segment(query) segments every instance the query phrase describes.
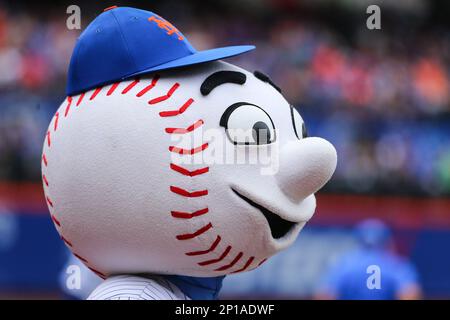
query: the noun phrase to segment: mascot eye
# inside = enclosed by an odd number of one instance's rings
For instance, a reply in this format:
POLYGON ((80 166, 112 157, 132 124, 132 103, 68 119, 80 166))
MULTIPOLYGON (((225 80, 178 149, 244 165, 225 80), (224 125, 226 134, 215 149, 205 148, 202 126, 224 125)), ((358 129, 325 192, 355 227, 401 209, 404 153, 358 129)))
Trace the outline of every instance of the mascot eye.
POLYGON ((292 121, 295 133, 298 139, 300 140, 300 139, 308 137, 308 135, 305 124, 302 118, 297 110, 292 106, 291 107, 291 113, 292 121))
POLYGON ((255 105, 243 102, 236 103, 227 108, 220 120, 220 125, 224 127, 229 138, 234 144, 257 145, 269 144, 275 141, 275 130, 273 122, 267 113, 261 108, 255 105))

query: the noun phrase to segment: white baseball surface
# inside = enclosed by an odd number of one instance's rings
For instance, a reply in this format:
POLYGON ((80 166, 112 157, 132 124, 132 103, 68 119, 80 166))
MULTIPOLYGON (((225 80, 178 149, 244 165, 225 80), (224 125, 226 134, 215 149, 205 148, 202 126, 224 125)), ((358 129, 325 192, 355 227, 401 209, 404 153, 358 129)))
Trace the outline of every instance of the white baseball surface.
MULTIPOLYGON (((167 71, 141 78, 108 85, 68 98, 61 104, 49 126, 43 149, 42 171, 45 194, 55 226, 63 239, 75 255, 99 275, 146 273, 198 276, 215 276, 254 269, 266 259, 293 243, 301 229, 314 213, 315 207, 314 193, 328 181, 336 167, 336 152, 331 144, 321 138, 301 138, 295 134, 289 103, 269 83, 262 81, 249 72, 232 65, 219 61, 174 71, 167 71), (276 133, 276 142, 263 145, 234 145, 219 122, 225 109, 239 101, 260 107, 272 120, 276 133), (275 174, 261 174, 262 165, 258 163, 228 164, 202 162, 201 157, 216 150, 219 143, 251 159, 257 150, 271 152, 279 158, 279 167, 275 174), (219 70, 239 71, 246 75, 245 85, 229 83, 219 86, 206 96, 201 95, 200 87, 205 78, 219 70), (266 209, 278 219, 293 222, 292 227, 281 237, 274 239, 267 218, 259 208, 244 200, 241 196, 266 209), (198 134, 194 144, 183 138, 198 134), (185 163, 196 156, 197 164, 185 163), (208 134, 209 130, 215 133, 214 139, 208 134)), ((251 106, 248 113, 244 108, 233 124, 240 125, 253 124, 251 106)))

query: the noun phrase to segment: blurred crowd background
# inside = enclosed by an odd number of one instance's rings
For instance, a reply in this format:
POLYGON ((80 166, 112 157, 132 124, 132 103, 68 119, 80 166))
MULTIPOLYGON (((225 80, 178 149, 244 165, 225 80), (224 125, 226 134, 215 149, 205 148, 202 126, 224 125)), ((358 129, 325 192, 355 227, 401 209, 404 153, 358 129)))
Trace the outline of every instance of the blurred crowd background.
MULTIPOLYGON (((429 246, 445 248, 444 241, 449 242, 450 208, 447 198, 450 194, 450 50, 449 3, 444 1, 406 0, 396 1, 260 0, 186 1, 154 1, 121 1, 123 2, 54 1, 50 4, 13 1, 0 3, 0 179, 5 197, 27 202, 30 186, 39 184, 41 148, 45 130, 54 112, 64 98, 65 78, 69 60, 76 38, 92 19, 110 5, 127 5, 155 11, 175 24, 198 50, 221 46, 239 44, 256 44, 257 50, 229 61, 251 70, 260 70, 270 75, 281 88, 289 101, 301 112, 311 135, 325 137, 335 145, 339 156, 337 171, 323 193, 335 200, 336 209, 325 207, 323 216, 331 218, 317 221, 300 241, 318 238, 305 246, 321 245, 323 255, 334 254, 351 243, 348 228, 364 217, 379 215, 388 222, 402 216, 395 233, 406 244, 404 252, 420 266, 423 261, 412 253, 415 246, 428 253, 429 246), (66 26, 66 7, 75 3, 81 7, 81 30, 68 30, 66 26), (381 30, 368 30, 366 26, 368 4, 378 4, 381 8, 381 30), (337 242, 334 233, 323 241, 324 230, 343 227, 343 237, 337 242), (378 199, 368 212, 358 212, 359 208, 368 208, 363 204, 365 198, 378 199), (439 216, 428 229, 425 224, 427 214, 439 216), (351 207, 353 194, 363 194, 356 202, 361 207, 351 207), (326 243, 342 243, 338 250, 331 250, 326 243), (418 233, 425 234, 425 243, 417 243, 418 233), (398 197, 399 201, 383 202, 386 197, 398 197), (11 188, 11 184, 20 189, 20 198, 11 188), (411 212, 399 212, 391 208, 408 208, 411 212), (350 206, 337 205, 342 201, 350 206), (345 217, 339 223, 337 216, 345 217)), ((436 268, 421 270, 425 296, 450 297, 450 276, 437 279, 423 274, 436 272, 436 268)), ((281 296, 312 297, 314 284, 305 277, 306 282, 298 284, 297 291, 271 290, 281 296)), ((23 280, 26 271, 14 281, 2 274, 2 260, 0 260, 0 292, 2 278, 6 287, 16 289, 22 284, 39 291, 39 285, 34 286, 23 280)), ((0 233, 14 222, 13 213, 0 215, 0 233)), ((298 264, 289 264, 293 268, 313 270, 304 257, 298 264)), ((228 293, 252 296, 250 284, 248 293, 241 287, 228 293)), ((16 211, 31 212, 36 207, 21 204, 16 211)), ((442 250, 434 259, 449 254, 442 250)), ((325 262, 317 258, 314 263, 324 266, 325 262)), ((41 227, 51 230, 50 225, 42 222, 41 227)), ((42 280, 50 291, 52 285, 42 280)), ((439 263, 429 258, 428 264, 439 263)))

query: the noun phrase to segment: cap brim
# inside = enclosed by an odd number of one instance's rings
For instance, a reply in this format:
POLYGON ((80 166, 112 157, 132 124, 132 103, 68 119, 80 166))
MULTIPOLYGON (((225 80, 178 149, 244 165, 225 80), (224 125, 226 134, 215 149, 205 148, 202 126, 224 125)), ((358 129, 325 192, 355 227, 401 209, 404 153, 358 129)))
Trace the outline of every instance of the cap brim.
POLYGON ((153 67, 134 73, 130 75, 126 76, 126 78, 147 73, 174 68, 198 64, 206 62, 213 61, 234 56, 253 50, 256 47, 252 45, 243 45, 239 46, 231 46, 219 48, 212 49, 203 51, 199 51, 191 55, 178 59, 153 67))

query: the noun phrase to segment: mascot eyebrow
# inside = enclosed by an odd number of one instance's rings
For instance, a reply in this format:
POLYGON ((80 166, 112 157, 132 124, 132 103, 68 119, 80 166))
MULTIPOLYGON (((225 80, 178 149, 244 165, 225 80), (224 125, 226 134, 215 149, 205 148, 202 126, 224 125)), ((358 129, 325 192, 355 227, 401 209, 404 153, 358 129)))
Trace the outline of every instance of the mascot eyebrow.
POLYGON ((262 81, 266 82, 273 86, 277 91, 281 93, 282 92, 280 87, 279 87, 265 74, 259 71, 254 71, 254 76, 262 81))
MULTIPOLYGON (((243 85, 246 81, 246 76, 244 73, 235 71, 218 71, 208 76, 203 82, 200 88, 200 91, 203 96, 207 96, 212 90, 221 85, 227 83, 233 83, 243 85)), ((279 92, 281 93, 281 89, 276 85, 273 82, 268 76, 263 73, 259 71, 255 71, 254 74, 255 77, 264 82, 269 83, 273 87, 279 92)))
POLYGON ((200 93, 204 96, 208 95, 211 91, 220 85, 227 83, 233 83, 243 85, 246 81, 246 76, 244 73, 235 71, 219 71, 212 74, 205 79, 202 84, 200 88, 200 93))

